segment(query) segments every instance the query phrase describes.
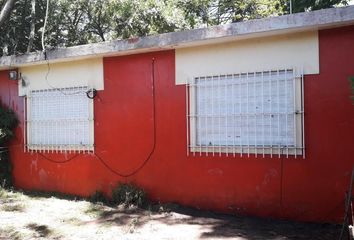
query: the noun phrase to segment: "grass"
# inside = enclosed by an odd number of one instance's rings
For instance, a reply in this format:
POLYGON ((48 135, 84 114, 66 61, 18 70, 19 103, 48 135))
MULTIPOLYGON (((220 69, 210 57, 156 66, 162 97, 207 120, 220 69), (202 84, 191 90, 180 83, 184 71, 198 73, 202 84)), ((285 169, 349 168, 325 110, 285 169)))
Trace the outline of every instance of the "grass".
POLYGON ((84 200, 85 198, 75 195, 66 193, 54 192, 47 192, 35 190, 28 191, 26 190, 21 190, 20 192, 29 197, 37 199, 48 198, 55 198, 69 200, 73 201, 84 200))
POLYGON ((0 189, 0 199, 4 197, 6 193, 5 188, 4 190, 1 186, 0 189))
POLYGON ((94 217, 98 217, 102 215, 104 211, 105 206, 103 204, 99 203, 93 204, 95 203, 90 203, 89 207, 88 208, 84 210, 84 214, 87 214, 94 217))
POLYGON ((2 204, 4 205, 0 208, 4 211, 11 212, 15 212, 15 211, 19 212, 23 212, 25 210, 25 206, 24 204, 10 203, 5 203, 7 204, 2 204))
MULTIPOLYGON (((94 203, 75 197, 59 194, 37 192, 28 194, 27 192, 17 192, 0 188, 0 239, 109 239, 199 239, 203 238, 222 239, 227 239, 241 237, 240 239, 303 239, 324 240, 335 239, 339 228, 334 225, 306 224, 284 221, 264 220, 255 218, 235 217, 205 212, 188 208, 184 208, 175 204, 155 204, 143 209, 135 206, 123 204, 117 205, 108 205, 100 202, 94 203), (64 199, 60 199, 54 196, 64 197, 64 199)), ((100 199, 100 195, 95 199, 100 199)))
POLYGON ((76 226, 80 226, 81 222, 81 220, 79 218, 75 217, 71 217, 69 218, 65 218, 61 220, 62 222, 67 224, 76 226))
POLYGON ((19 232, 13 227, 11 226, 7 226, 9 227, 0 227, 0 239, 6 239, 19 240, 23 239, 23 235, 19 232))
POLYGON ((31 230, 35 231, 39 237, 47 237, 53 233, 53 231, 46 225, 42 225, 35 223, 29 223, 31 224, 27 224, 26 227, 31 230))
POLYGON ((23 197, 23 194, 22 193, 17 191, 13 191, 12 189, 8 190, 1 187, 0 188, 0 202, 1 200, 12 199, 18 199, 22 197, 23 197))
POLYGON ((26 206, 25 207, 25 203, 20 200, 24 198, 23 194, 9 190, 5 190, 4 188, 0 188, 0 208, 2 211, 11 212, 22 212, 24 211, 26 206))

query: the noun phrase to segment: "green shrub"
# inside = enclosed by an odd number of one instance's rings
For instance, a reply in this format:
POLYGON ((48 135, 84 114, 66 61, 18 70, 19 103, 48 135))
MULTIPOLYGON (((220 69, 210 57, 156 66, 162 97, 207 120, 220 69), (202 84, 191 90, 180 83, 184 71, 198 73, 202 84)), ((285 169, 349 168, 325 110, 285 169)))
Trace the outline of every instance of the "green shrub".
POLYGON ((127 184, 119 183, 112 191, 112 202, 115 204, 134 205, 139 207, 144 206, 147 202, 147 196, 144 190, 132 184, 127 184))
POLYGON ((1 107, 0 108, 0 146, 4 147, 3 146, 4 144, 14 136, 13 129, 17 126, 18 122, 17 118, 14 112, 11 110, 1 107))
POLYGON ((12 168, 11 163, 7 149, 5 146, 6 144, 14 135, 13 129, 17 126, 18 122, 17 118, 15 114, 12 110, 7 109, 0 106, 0 185, 3 187, 11 187, 12 185, 12 168))
POLYGON ((4 188, 10 188, 13 186, 12 181, 12 165, 10 160, 9 155, 7 151, 1 151, 0 149, 0 186, 4 188))

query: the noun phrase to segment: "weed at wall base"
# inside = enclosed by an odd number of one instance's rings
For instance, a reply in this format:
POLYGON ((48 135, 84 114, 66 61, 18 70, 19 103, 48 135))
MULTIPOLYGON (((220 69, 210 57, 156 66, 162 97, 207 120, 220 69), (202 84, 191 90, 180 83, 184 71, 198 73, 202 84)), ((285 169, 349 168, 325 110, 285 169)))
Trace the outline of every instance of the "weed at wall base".
POLYGON ((115 204, 123 204, 127 206, 131 205, 135 205, 136 206, 141 207, 147 204, 147 196, 146 192, 142 189, 132 184, 125 184, 121 183, 116 186, 116 187, 112 189, 112 202, 115 204))

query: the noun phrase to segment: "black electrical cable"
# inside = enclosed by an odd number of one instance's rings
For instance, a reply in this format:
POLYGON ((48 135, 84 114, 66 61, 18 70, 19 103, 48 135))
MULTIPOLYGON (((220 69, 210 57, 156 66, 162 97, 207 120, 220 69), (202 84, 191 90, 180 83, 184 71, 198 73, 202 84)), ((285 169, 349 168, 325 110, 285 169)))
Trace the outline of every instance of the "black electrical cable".
MULTIPOLYGON (((151 157, 155 151, 156 145, 156 106, 155 101, 156 103, 155 92, 155 60, 153 57, 152 62, 152 86, 153 106, 153 145, 152 149, 147 157, 141 165, 136 169, 130 173, 128 174, 123 174, 118 172, 113 169, 96 153, 94 153, 94 156, 98 159, 99 159, 102 164, 110 171, 115 174, 122 177, 127 177, 131 176, 135 174, 143 168, 151 158, 151 157)), ((47 157, 43 154, 41 153, 37 153, 46 160, 51 162, 54 163, 61 164, 66 163, 74 159, 80 155, 78 154, 66 160, 62 161, 56 161, 47 157)))
POLYGON ((38 155, 39 155, 45 159, 46 160, 53 163, 59 164, 63 164, 69 162, 79 156, 79 154, 77 154, 74 156, 66 160, 62 161, 57 161, 47 157, 43 154, 42 153, 38 153, 38 155))
POLYGON ((154 152, 155 152, 156 144, 156 106, 155 101, 156 103, 155 90, 155 60, 153 57, 152 62, 152 86, 153 114, 153 145, 151 150, 149 154, 142 164, 136 169, 130 173, 128 174, 123 174, 116 171, 109 166, 100 156, 95 153, 94 154, 107 169, 113 173, 121 177, 129 177, 136 174, 138 172, 146 165, 151 158, 154 152))

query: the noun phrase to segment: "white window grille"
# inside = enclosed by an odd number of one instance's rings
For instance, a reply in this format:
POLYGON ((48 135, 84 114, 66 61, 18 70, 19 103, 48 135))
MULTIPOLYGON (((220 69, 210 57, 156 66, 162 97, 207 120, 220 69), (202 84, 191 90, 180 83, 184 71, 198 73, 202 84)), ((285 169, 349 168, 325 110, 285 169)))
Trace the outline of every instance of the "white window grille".
POLYGON ((27 97, 27 114, 26 118, 27 128, 27 149, 31 151, 50 152, 77 151, 82 152, 94 150, 93 123, 93 100, 88 98, 85 94, 89 87, 74 87, 72 88, 67 88, 31 91, 27 97))
POLYGON ((303 100, 303 74, 297 72, 293 69, 284 69, 282 70, 244 73, 224 75, 197 77, 187 84, 187 155, 190 152, 202 154, 202 153, 215 155, 216 153, 236 156, 236 154, 249 156, 251 154, 266 156, 264 154, 279 155, 304 155, 303 100))

